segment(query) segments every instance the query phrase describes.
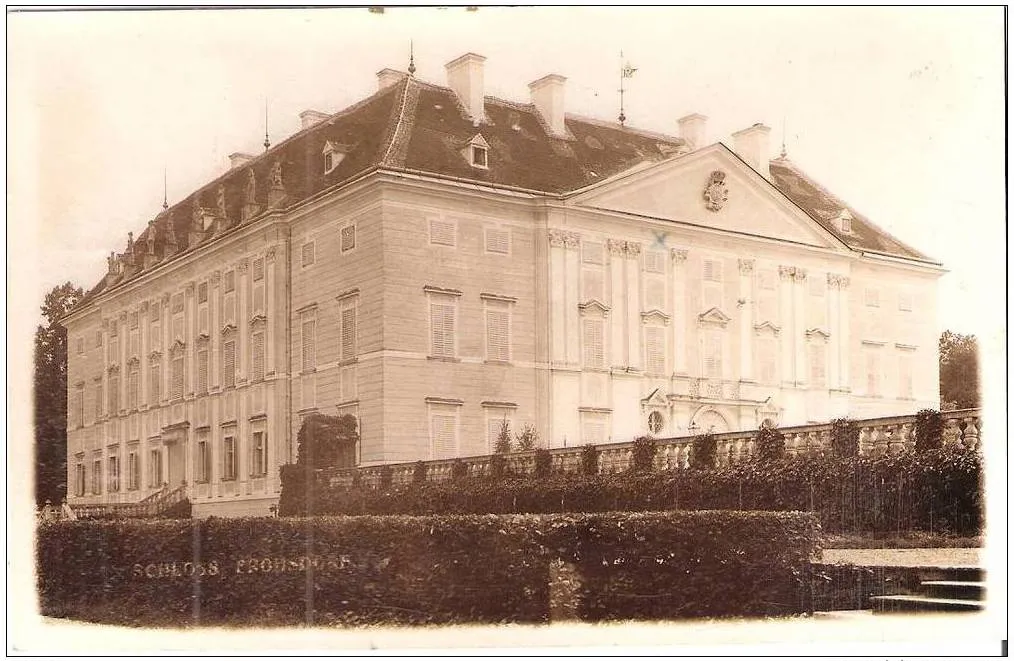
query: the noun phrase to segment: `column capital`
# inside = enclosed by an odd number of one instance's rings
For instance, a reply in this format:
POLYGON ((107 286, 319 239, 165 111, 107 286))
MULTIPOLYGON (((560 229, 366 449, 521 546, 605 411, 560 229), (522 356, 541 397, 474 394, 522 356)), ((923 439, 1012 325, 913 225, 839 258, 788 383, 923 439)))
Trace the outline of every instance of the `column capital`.
POLYGON ((849 287, 850 283, 850 279, 846 276, 834 273, 827 273, 827 282, 829 286, 841 289, 845 289, 849 287))
POLYGON ((626 241, 615 239, 607 239, 607 247, 610 254, 614 256, 621 256, 625 253, 626 247, 626 241))
POLYGON ((753 259, 748 259, 740 258, 738 261, 739 270, 742 275, 747 275, 754 270, 755 260, 753 259))
POLYGON ((673 248, 670 250, 670 254, 672 261, 676 264, 680 264, 685 262, 687 258, 688 254, 688 250, 685 248, 673 248))
POLYGON ((639 256, 642 251, 642 247, 641 243, 637 242, 626 242, 625 249, 626 254, 628 257, 635 258, 639 256))

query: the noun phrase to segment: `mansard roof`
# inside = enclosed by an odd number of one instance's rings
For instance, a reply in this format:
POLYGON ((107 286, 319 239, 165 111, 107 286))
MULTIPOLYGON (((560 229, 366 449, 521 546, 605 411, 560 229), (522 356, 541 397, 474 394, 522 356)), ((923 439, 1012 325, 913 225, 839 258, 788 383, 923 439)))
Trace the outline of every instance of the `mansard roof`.
MULTIPOLYGON (((282 188, 273 192, 272 208, 285 208, 376 169, 404 170, 557 196, 581 189, 639 165, 665 160, 688 151, 684 139, 568 114, 564 122, 572 138, 553 138, 534 105, 485 97, 486 122, 476 127, 451 89, 404 76, 398 82, 296 134, 248 162, 229 171, 157 215, 134 243, 130 254, 119 254, 120 273, 106 275, 78 304, 87 304, 94 296, 238 226, 267 209, 272 180, 280 170, 282 188), (479 132, 489 144, 488 169, 476 169, 463 155, 463 149, 479 132), (204 209, 218 217, 224 207, 226 217, 203 233, 191 233, 192 219, 204 209), (341 145, 345 156, 330 172, 324 172, 320 155, 326 143, 341 145), (154 257, 145 258, 152 233, 154 257), (169 245, 170 228, 175 238, 176 250, 169 245)), ((785 158, 771 162, 772 183, 801 209, 853 248, 880 252, 899 257, 928 261, 926 257, 887 234, 853 209, 853 234, 842 234, 832 220, 846 205, 797 169, 785 158)))

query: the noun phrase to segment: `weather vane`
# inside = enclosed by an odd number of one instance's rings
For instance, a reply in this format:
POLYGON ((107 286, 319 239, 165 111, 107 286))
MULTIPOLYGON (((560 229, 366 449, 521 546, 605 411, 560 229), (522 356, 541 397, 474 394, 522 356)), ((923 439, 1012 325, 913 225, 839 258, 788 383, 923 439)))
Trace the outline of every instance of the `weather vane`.
POLYGON ((625 124, 626 116, 624 110, 624 95, 625 91, 624 84, 624 80, 628 78, 632 78, 637 69, 631 66, 629 62, 624 63, 623 54, 621 49, 620 54, 621 69, 620 70, 620 87, 619 91, 620 95, 620 111, 618 119, 621 126, 625 124))

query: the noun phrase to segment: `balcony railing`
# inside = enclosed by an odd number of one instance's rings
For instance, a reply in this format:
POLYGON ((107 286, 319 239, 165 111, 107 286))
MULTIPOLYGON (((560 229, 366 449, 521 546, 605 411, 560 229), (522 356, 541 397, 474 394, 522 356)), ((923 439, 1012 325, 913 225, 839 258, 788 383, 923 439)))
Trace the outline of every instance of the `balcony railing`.
MULTIPOLYGON (((852 421, 859 429, 859 454, 875 456, 887 453, 897 453, 914 447, 916 415, 905 415, 852 421)), ((319 469, 318 480, 330 486, 352 486, 357 472, 360 485, 376 488, 381 486, 384 473, 389 471, 392 485, 412 483, 417 462, 408 462, 351 469, 319 469)), ((942 412, 943 424, 942 445, 974 449, 980 446, 982 425, 979 409, 942 412)), ((831 423, 778 428, 785 438, 786 453, 793 456, 829 451, 831 443, 831 423)), ((715 434, 717 465, 722 466, 747 460, 756 452, 755 430, 715 434)), ((690 464, 693 436, 656 439, 655 470, 687 469, 690 464)), ((451 479, 454 464, 462 462, 469 477, 489 474, 492 454, 459 458, 425 461, 427 481, 442 482, 451 479)), ((599 472, 605 474, 626 471, 632 464, 633 442, 597 444, 599 472)), ((582 446, 550 449, 551 464, 555 472, 575 473, 580 471, 582 446)), ((505 456, 509 472, 519 475, 531 474, 534 470, 535 451, 511 453, 505 456)))

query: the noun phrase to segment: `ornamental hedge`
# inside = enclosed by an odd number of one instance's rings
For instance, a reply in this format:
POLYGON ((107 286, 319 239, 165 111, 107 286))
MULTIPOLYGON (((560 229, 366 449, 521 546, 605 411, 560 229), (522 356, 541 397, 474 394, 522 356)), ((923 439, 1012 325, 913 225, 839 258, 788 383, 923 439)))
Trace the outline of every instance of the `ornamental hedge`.
POLYGON ((809 610, 808 565, 817 548, 818 530, 814 517, 804 513, 713 512, 648 512, 533 516, 321 517, 310 519, 212 519, 181 521, 65 521, 40 525, 38 547, 39 591, 42 615, 133 626, 430 624, 530 622, 577 618, 592 620, 738 615, 778 615, 809 610))
MULTIPOLYGON (((634 470, 611 475, 553 474, 542 477, 463 477, 452 482, 399 485, 382 489, 325 487, 308 490, 297 474, 283 470, 281 515, 338 514, 342 515, 531 513, 722 509, 777 511, 808 510, 816 512, 825 532, 895 533, 916 530, 971 535, 981 533, 983 523, 982 458, 978 452, 948 448, 879 456, 810 456, 752 461, 719 468, 696 468, 645 473, 634 470)), ((582 450, 582 460, 593 454, 587 448, 582 450)))

